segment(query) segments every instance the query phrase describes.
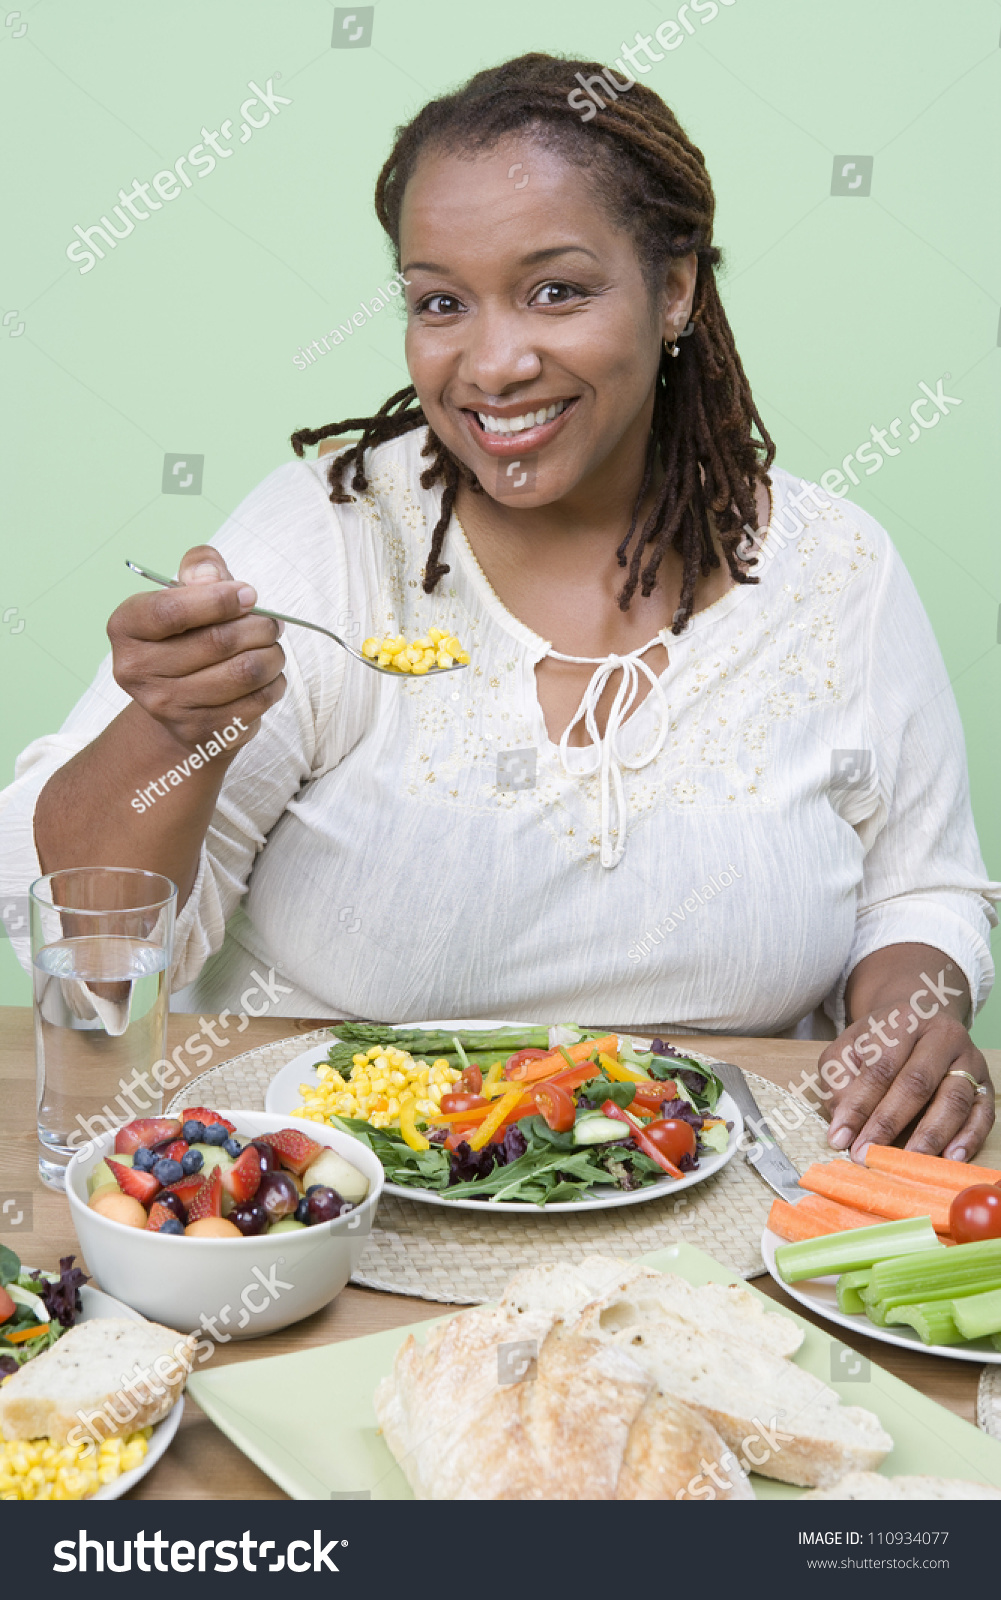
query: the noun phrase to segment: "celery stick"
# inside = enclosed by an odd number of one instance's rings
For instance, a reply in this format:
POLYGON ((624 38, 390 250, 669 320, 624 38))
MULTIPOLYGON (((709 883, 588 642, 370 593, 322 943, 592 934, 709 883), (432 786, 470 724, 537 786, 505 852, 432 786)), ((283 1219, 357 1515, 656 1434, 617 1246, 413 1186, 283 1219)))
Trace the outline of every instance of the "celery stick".
POLYGON ((875 1326, 882 1327, 886 1325, 887 1306, 876 1298, 868 1299, 868 1289, 862 1292, 863 1308, 867 1317, 875 1326))
POLYGON ((991 1342, 995 1350, 1001 1352, 1001 1334, 996 1334, 991 1336, 991 1342))
POLYGON ((872 1269, 867 1268, 859 1271, 843 1273, 838 1280, 836 1293, 839 1311, 846 1315, 864 1313, 865 1307, 859 1291, 868 1285, 872 1269))
POLYGON ((937 1239, 929 1219, 924 1217, 879 1224, 781 1245, 775 1252, 776 1267, 784 1281, 792 1283, 803 1279, 855 1271, 872 1266, 887 1257, 900 1257, 915 1253, 927 1254, 936 1246, 944 1253, 946 1247, 937 1245, 937 1239))
POLYGON ((887 1310, 896 1306, 918 1304, 937 1300, 949 1301, 1001 1288, 1001 1274, 986 1278, 970 1271, 948 1283, 932 1283, 916 1278, 908 1289, 881 1293, 879 1283, 869 1286, 873 1291, 873 1300, 883 1305, 887 1310))
POLYGON ((992 1334, 1001 1333, 1001 1288, 992 1291, 955 1299, 953 1303, 953 1317, 960 1332, 966 1339, 976 1339, 992 1334))
POLYGON ((953 1313, 953 1301, 939 1300, 894 1307, 885 1312, 885 1326, 908 1325, 915 1329, 925 1345, 949 1345, 964 1342, 964 1336, 957 1326, 953 1313))
POLYGON ((1001 1240, 987 1240, 944 1248, 894 1259, 882 1259, 874 1265, 870 1284, 871 1298, 895 1304, 913 1303, 977 1293, 1001 1287, 1001 1240))

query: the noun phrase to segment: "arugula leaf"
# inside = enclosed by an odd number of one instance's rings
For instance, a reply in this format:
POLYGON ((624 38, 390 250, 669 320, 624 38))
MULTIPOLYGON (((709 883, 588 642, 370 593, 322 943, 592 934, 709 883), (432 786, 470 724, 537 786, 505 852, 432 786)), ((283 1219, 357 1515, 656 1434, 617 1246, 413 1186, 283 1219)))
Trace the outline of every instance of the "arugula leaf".
POLYGON ((0 1244, 0 1286, 5 1286, 11 1282, 16 1282, 21 1272, 21 1263, 15 1252, 5 1245, 0 1244))

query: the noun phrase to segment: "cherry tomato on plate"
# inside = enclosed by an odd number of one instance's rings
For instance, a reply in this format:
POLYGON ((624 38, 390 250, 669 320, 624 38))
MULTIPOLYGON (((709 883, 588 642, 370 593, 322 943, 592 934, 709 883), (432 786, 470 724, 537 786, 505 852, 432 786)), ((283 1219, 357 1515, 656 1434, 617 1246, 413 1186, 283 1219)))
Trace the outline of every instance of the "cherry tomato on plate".
POLYGON ((505 1065, 504 1074, 506 1078, 511 1076, 511 1071, 524 1063, 543 1058, 551 1054, 548 1050, 535 1047, 528 1047, 511 1055, 505 1065))
POLYGON ((677 1167, 685 1155, 695 1156, 697 1143, 694 1129, 686 1122, 675 1119, 662 1119, 647 1125, 644 1130, 646 1137, 677 1167))
POLYGON ((470 1094, 479 1096, 481 1092, 483 1079, 481 1070, 476 1063, 472 1063, 463 1070, 459 1083, 459 1090, 470 1094))
POLYGON ((488 1105, 490 1102, 485 1098, 477 1094, 459 1092, 448 1092, 442 1096, 440 1104, 441 1111, 447 1114, 467 1111, 488 1105))
POLYGON ((549 1082, 543 1082, 534 1091, 535 1104, 551 1130, 557 1132, 566 1132, 573 1128, 576 1114, 575 1103, 570 1093, 559 1085, 549 1082))
POLYGON ((957 1244, 1001 1238, 1001 1188, 987 1184, 976 1184, 958 1193, 953 1199, 950 1209, 950 1231, 957 1244))

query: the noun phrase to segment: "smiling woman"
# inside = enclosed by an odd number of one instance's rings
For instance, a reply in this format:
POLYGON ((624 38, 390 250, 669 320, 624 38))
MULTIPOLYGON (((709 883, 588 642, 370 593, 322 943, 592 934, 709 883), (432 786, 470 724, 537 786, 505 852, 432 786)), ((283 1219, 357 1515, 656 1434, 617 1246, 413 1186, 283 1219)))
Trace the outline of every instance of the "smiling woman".
POLYGON ((376 209, 406 289, 409 384, 377 411, 293 434, 295 451, 352 433, 332 459, 297 460, 269 476, 208 545, 183 556, 178 587, 126 600, 108 623, 113 655, 58 737, 35 742, 4 799, 3 889, 20 894, 40 871, 101 860, 166 872, 180 884, 174 1007, 184 1010, 232 1009, 256 962, 280 972, 284 1014, 392 1018, 473 1016, 827 1038, 833 1144, 854 1152, 908 1133, 911 1148, 962 1159, 977 1150, 993 1120, 993 1093, 966 1027, 993 980, 987 941, 999 886, 987 882, 970 815, 962 735, 948 679, 922 606, 886 534, 867 514, 772 465, 775 450, 756 408, 717 289, 713 191, 702 157, 663 102, 640 82, 583 123, 567 96, 598 64, 531 54, 481 73, 402 127, 376 186, 376 209), (373 638, 458 636, 470 651, 470 669, 449 680, 376 677, 318 638, 252 614, 258 592, 270 607, 373 638), (128 798, 185 757, 223 717, 246 732, 139 820, 128 798), (706 884, 725 861, 731 881, 637 959, 635 937, 706 884))

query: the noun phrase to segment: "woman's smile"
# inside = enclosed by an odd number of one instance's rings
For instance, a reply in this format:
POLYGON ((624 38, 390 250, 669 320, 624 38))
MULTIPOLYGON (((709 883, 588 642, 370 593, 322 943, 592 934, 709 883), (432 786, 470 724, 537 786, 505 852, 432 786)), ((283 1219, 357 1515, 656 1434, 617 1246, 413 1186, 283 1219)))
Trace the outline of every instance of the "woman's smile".
POLYGON ((459 408, 467 428, 478 448, 490 456, 504 458, 521 456, 541 450, 555 438, 569 422, 577 408, 579 396, 555 401, 523 401, 501 406, 459 408))

